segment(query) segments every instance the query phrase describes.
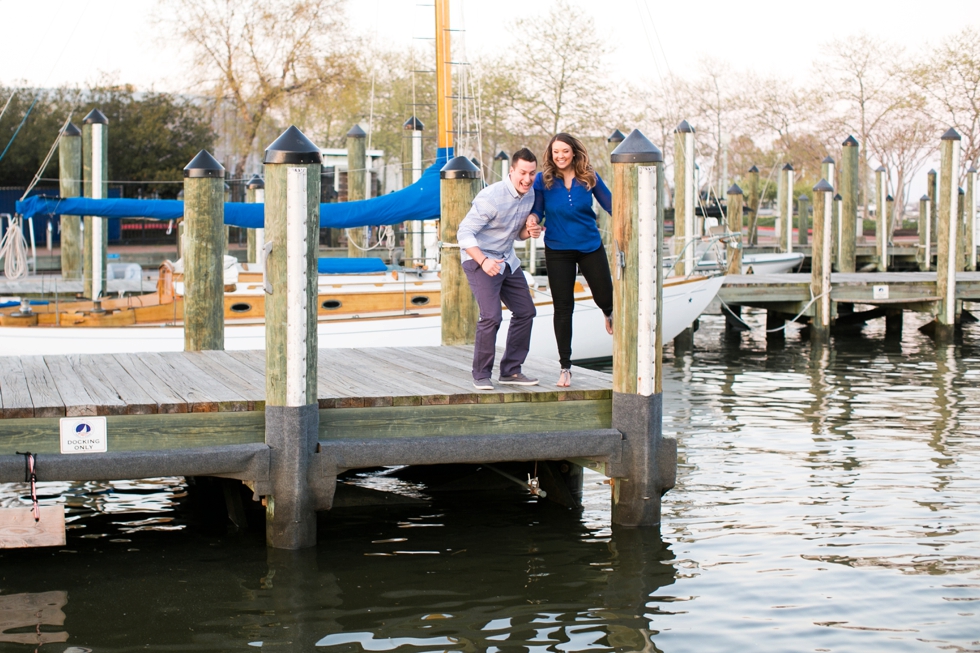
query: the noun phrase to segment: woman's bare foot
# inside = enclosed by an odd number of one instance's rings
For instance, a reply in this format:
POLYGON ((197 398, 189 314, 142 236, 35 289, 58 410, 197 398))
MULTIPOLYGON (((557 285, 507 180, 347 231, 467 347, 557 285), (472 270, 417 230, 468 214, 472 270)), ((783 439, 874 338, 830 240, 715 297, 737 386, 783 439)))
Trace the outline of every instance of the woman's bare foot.
POLYGON ((609 316, 605 316, 605 325, 607 333, 611 335, 613 334, 613 328, 612 315, 607 315, 609 316))
POLYGON ((559 378, 555 386, 562 387, 569 387, 571 383, 571 379, 572 375, 571 370, 566 368, 562 368, 560 372, 559 378))

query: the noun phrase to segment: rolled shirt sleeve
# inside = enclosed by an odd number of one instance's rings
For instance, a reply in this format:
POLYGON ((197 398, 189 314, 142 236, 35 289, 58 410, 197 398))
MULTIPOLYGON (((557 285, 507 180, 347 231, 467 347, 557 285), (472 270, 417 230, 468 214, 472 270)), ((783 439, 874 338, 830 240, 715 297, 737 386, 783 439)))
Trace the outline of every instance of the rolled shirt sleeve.
POLYGON ((469 210, 457 229, 457 241, 464 255, 467 248, 479 246, 477 236, 496 216, 497 210, 495 206, 484 197, 478 195, 474 200, 469 210))

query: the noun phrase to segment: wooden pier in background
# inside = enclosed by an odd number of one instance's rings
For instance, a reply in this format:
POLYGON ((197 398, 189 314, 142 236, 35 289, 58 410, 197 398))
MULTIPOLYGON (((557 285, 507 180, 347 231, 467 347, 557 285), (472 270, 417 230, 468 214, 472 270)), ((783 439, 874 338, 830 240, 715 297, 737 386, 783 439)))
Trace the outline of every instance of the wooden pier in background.
MULTIPOLYGON (((937 272, 898 272, 838 273, 831 273, 831 301, 838 303, 863 304, 921 312, 935 315, 940 297, 937 287, 937 272)), ((718 297, 730 306, 750 306, 793 316, 801 313, 805 316, 814 316, 815 302, 807 307, 811 299, 811 275, 787 273, 771 275, 728 275, 718 297)), ((956 276, 956 300, 980 301, 980 272, 959 272, 956 276)))

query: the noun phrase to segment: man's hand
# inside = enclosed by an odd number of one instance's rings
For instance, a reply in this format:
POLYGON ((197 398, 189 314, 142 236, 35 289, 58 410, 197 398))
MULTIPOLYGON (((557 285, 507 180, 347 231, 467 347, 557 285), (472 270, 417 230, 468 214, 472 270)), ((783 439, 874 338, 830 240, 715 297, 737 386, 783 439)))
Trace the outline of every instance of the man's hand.
POLYGON ((504 259, 497 259, 490 257, 486 257, 480 266, 483 271, 491 277, 499 274, 501 270, 501 264, 504 263, 504 259))
POLYGON ((526 238, 539 238, 544 229, 538 224, 538 219, 536 215, 532 213, 527 219, 523 236, 526 238))

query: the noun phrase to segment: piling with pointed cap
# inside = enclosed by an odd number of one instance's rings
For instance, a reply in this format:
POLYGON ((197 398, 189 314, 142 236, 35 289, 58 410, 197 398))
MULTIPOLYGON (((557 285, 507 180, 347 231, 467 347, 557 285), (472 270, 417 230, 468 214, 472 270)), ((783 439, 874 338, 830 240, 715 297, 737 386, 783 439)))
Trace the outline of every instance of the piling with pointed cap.
POLYGON ((886 273, 888 266, 888 247, 889 217, 887 207, 887 170, 883 165, 875 170, 876 178, 876 193, 875 197, 876 213, 876 241, 877 271, 886 273))
POLYGON ((747 182, 748 186, 747 206, 750 211, 748 233, 748 244, 755 247, 758 243, 758 212, 760 200, 759 193, 759 168, 754 165, 749 169, 747 182))
MULTIPOLYGON (((106 199, 108 192, 107 177, 108 119, 98 109, 94 109, 84 118, 82 130, 83 172, 83 196, 94 199, 106 199)), ((85 216, 84 221, 83 266, 83 292, 85 296, 94 299, 105 293, 106 252, 108 231, 106 227, 106 219, 101 217, 85 216)))
POLYGON ((674 179, 674 228, 673 243, 674 255, 680 259, 674 267, 675 274, 682 277, 693 272, 694 262, 695 217, 694 139, 695 131, 688 121, 683 120, 675 130, 674 179))
POLYGON ((457 233, 459 225, 469 210, 481 186, 479 171, 466 156, 455 156, 440 170, 440 225, 442 245, 441 256, 441 345, 473 344, 475 340, 476 325, 478 320, 478 307, 463 270, 457 240, 457 233))
POLYGON ((798 231, 798 243, 802 246, 808 244, 809 238, 809 223, 810 201, 809 197, 805 194, 801 194, 797 197, 798 231))
POLYGON ((676 473, 676 440, 662 436, 662 277, 663 211, 666 192, 662 153, 638 130, 633 130, 610 155, 613 168, 613 206, 612 221, 613 237, 617 247, 614 279, 613 394, 612 426, 623 433, 623 463, 627 477, 614 479, 612 522, 624 526, 653 526, 660 522, 661 494, 673 486, 676 473))
MULTIPOLYGON (((71 122, 62 131, 59 143, 59 172, 60 198, 70 198, 81 196, 82 186, 82 132, 71 122)), ((83 277, 82 263, 83 257, 83 249, 81 229, 81 220, 80 216, 60 215, 60 241, 62 277, 66 279, 78 279, 83 277)))
POLYGON ((495 155, 494 160, 498 167, 500 178, 501 181, 509 174, 509 156, 502 150, 495 155))
POLYGON ((317 479, 310 479, 309 472, 317 443, 318 423, 317 383, 317 259, 322 158, 318 147, 292 125, 265 150, 265 225, 266 405, 265 409, 266 443, 270 449, 270 477, 272 493, 267 499, 266 536, 268 545, 275 548, 297 549, 316 545, 316 528, 314 487, 317 479))
POLYGON ((966 235, 965 206, 965 192, 962 187, 958 187, 957 212, 956 226, 959 232, 957 236, 958 240, 957 271, 965 271, 968 263, 968 253, 965 246, 966 235))
POLYGON ((965 212, 966 246, 968 258, 968 265, 967 269, 973 271, 977 270, 977 245, 976 240, 977 218, 977 168, 971 165, 967 172, 967 183, 965 203, 965 212))
POLYGON ((731 275, 741 274, 742 249, 743 205, 743 191, 737 184, 733 184, 727 191, 727 204, 728 232, 734 235, 726 247, 727 261, 727 269, 726 274, 731 275))
MULTIPOLYGON (((366 153, 366 132, 356 123, 348 132, 346 136, 348 170, 347 175, 348 201, 354 201, 366 199, 366 178, 366 168, 367 164, 366 153)), ((365 257, 368 244, 369 227, 353 227, 347 229, 348 245, 348 256, 352 258, 365 257)))
MULTIPOLYGON (((834 159, 828 155, 821 161, 821 178, 826 181, 832 186, 836 186, 836 164, 834 159)), ((835 216, 832 221, 831 232, 832 252, 831 257, 834 262, 837 258, 838 236, 838 227, 836 214, 835 216)), ((836 213, 836 207, 833 199, 831 199, 832 213, 836 213)))
POLYGON ((224 167, 205 150, 201 150, 184 169, 184 249, 183 253, 184 273, 184 351, 224 350, 224 301, 223 262, 225 233, 224 216, 224 167))
POLYGON ((927 187, 926 192, 930 199, 931 207, 931 211, 929 229, 932 237, 931 240, 935 242, 937 233, 938 225, 937 206, 938 208, 938 191, 939 187, 938 174, 935 169, 930 169, 927 173, 927 187))
POLYGON ((861 230, 861 225, 858 221, 857 211, 859 196, 859 160, 860 150, 858 142, 853 136, 849 136, 843 143, 843 151, 841 171, 841 186, 842 204, 840 246, 838 269, 842 272, 856 272, 856 236, 861 230))
MULTIPOLYGON (((260 259, 260 254, 263 249, 265 241, 263 228, 247 229, 247 261, 250 263, 258 263, 260 259)), ((256 173, 248 182, 246 186, 246 203, 257 203, 264 204, 264 197, 265 189, 264 180, 256 173)))
POLYGON ((924 194, 920 199, 919 204, 918 231, 918 245, 917 260, 920 271, 928 271, 931 267, 931 234, 930 230, 932 206, 932 200, 928 194, 924 194))
POLYGON ((784 205, 780 208, 781 216, 780 222, 782 226, 782 242, 781 247, 783 251, 788 253, 793 251, 793 227, 794 201, 794 181, 795 171, 791 163, 786 163, 782 169, 782 176, 784 192, 784 205))
POLYGON ((832 305, 830 296, 832 255, 832 198, 834 191, 833 186, 824 178, 813 188, 814 205, 813 228, 813 243, 811 261, 811 294, 818 299, 814 319, 811 328, 811 338, 825 342, 829 339, 829 332, 832 320, 832 305))
POLYGON ((957 176, 959 168, 960 136, 955 129, 951 128, 942 135, 940 149, 941 163, 939 175, 937 210, 937 292, 938 296, 936 334, 937 338, 947 342, 952 335, 956 319, 956 308, 955 291, 957 260, 957 243, 958 229, 956 224, 957 194, 957 176))
POLYGON ((618 144, 624 141, 626 137, 624 133, 617 128, 610 135, 607 139, 607 142, 618 146, 618 144))

